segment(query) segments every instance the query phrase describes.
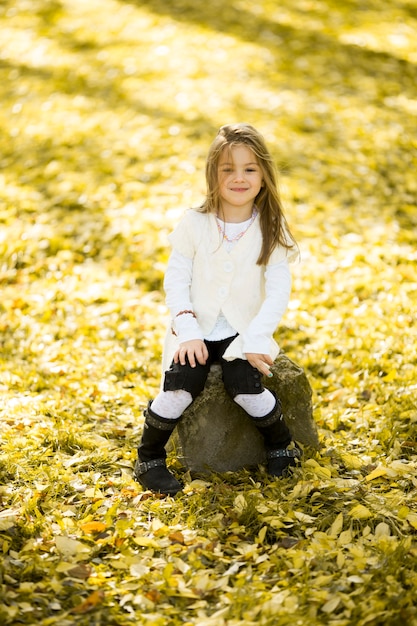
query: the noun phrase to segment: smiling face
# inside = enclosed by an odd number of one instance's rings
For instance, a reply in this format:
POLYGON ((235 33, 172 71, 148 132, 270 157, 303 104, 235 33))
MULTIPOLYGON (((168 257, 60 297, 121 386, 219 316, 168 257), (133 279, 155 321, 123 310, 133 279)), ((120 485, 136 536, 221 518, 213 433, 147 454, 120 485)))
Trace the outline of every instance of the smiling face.
POLYGON ((225 221, 240 222, 249 219, 252 213, 253 205, 262 185, 262 172, 254 152, 244 144, 237 144, 223 150, 218 163, 218 181, 221 207, 223 215, 221 216, 225 221))

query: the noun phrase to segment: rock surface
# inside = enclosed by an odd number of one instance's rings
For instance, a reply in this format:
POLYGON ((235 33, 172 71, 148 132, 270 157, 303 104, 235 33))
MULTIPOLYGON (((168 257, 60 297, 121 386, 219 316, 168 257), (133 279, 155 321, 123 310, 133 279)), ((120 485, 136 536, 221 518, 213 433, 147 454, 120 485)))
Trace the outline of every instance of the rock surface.
MULTIPOLYGON (((225 392, 221 379, 221 368, 217 365, 212 367, 206 386, 203 392, 185 412, 172 438, 171 447, 175 448, 188 470, 201 472, 213 470, 218 472, 231 471, 264 463, 266 459, 265 451, 262 438, 246 413, 225 392)), ((317 428, 313 419, 311 388, 303 369, 281 353, 272 367, 273 377, 264 381, 265 386, 274 391, 282 403, 285 421, 294 439, 304 445, 319 448, 317 428)))

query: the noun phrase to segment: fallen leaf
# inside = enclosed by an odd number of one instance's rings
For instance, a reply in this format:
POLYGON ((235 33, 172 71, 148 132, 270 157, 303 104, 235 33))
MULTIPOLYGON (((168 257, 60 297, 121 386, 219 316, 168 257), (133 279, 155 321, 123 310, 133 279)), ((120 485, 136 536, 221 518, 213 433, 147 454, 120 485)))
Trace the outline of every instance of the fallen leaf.
POLYGON ((11 529, 15 524, 19 515, 20 509, 7 509, 0 512, 0 531, 5 531, 11 529))
POLYGON ((411 526, 415 529, 417 529, 417 513, 411 512, 405 517, 411 526))
POLYGON ((157 603, 161 600, 162 596, 162 594, 157 590, 155 588, 144 593, 144 596, 150 600, 152 602, 156 604, 157 603))
POLYGON ((66 536, 59 535, 55 537, 55 542, 57 549, 60 554, 66 558, 85 552, 89 552, 89 547, 77 540, 66 536))
POLYGON ((372 515, 371 511, 365 506, 360 504, 358 504, 349 511, 349 515, 354 518, 359 520, 362 519, 367 519, 373 516, 372 515))
POLYGON ((67 570, 68 575, 72 577, 85 580, 89 578, 91 574, 92 570, 91 566, 87 564, 83 563, 79 563, 75 566, 74 566, 67 570))
POLYGON ((178 543, 184 545, 185 543, 185 539, 183 533, 180 531, 176 531, 168 535, 169 540, 173 543, 178 543))
POLYGON ((90 611, 103 602, 105 596, 104 592, 100 590, 96 590, 89 595, 83 602, 72 609, 70 613, 80 614, 84 614, 90 611))
POLYGON ((373 480, 377 478, 384 477, 387 475, 387 469, 383 467, 379 467, 375 469, 365 477, 365 481, 369 481, 373 480))
POLYGON ((329 614, 329 613, 333 613, 340 603, 340 598, 336 597, 333 597, 324 604, 321 608, 322 611, 329 614))
POLYGON ((161 546, 160 545, 154 538, 145 536, 138 536, 133 538, 133 540, 135 544, 142 547, 147 547, 158 548, 161 546))
POLYGON ((107 527, 105 523, 97 521, 91 521, 80 525, 81 530, 82 529, 84 533, 89 534, 93 534, 103 532, 106 528, 107 527))
POLYGON ((391 532, 390 527, 387 523, 383 522, 380 522, 376 527, 374 533, 376 538, 378 538, 390 536, 391 532))
POLYGON ((329 536, 336 537, 339 535, 343 528, 343 521, 344 523, 343 513, 339 513, 333 522, 328 532, 329 536))

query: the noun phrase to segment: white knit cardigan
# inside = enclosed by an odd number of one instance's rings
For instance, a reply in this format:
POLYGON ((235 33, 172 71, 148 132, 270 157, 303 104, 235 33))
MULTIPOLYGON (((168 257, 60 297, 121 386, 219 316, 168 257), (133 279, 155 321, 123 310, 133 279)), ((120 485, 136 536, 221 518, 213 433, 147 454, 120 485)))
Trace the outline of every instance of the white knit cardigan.
MULTIPOLYGON (((203 337, 209 335, 221 311, 229 323, 240 334, 230 345, 224 355, 225 359, 245 358, 243 343, 245 334, 254 322, 265 300, 266 266, 261 266, 256 264, 262 245, 262 237, 258 215, 251 226, 229 252, 223 246, 214 215, 191 210, 187 211, 175 229, 169 236, 172 249, 192 261, 192 274, 189 289, 189 302, 196 316, 196 321, 203 337)), ((281 310, 270 333, 259 337, 257 353, 269 353, 272 359, 276 358, 279 348, 272 335, 283 312, 281 310)), ((168 368, 178 344, 178 339, 168 330, 164 346, 163 371, 168 368)), ((298 254, 279 246, 274 250, 268 263, 268 267, 284 262, 293 260, 298 254)))

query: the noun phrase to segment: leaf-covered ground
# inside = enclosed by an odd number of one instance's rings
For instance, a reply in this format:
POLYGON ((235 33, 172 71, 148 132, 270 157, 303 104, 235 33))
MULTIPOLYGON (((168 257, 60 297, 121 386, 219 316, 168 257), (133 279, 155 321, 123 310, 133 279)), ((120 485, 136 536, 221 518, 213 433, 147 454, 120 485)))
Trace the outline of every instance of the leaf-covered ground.
POLYGON ((0 618, 4 625, 270 626, 280 625, 389 626, 417 625, 416 467, 417 379, 417 251, 417 11, 413 0, 282 0, 239 1, 163 0, 3 0, 0 4, 0 163, 0 420, 0 618), (287 354, 304 368, 314 389, 315 413, 322 445, 320 451, 307 450, 302 464, 289 479, 270 481, 263 470, 194 478, 172 457, 171 463, 187 484, 183 495, 165 500, 143 492, 132 479, 132 468, 143 422, 142 410, 158 390, 161 342, 167 317, 160 286, 168 251, 166 236, 185 207, 198 204, 204 193, 203 169, 206 150, 218 126, 236 119, 251 122, 264 133, 282 171, 282 191, 290 221, 302 251, 302 262, 295 267, 292 304, 276 336, 287 354))

